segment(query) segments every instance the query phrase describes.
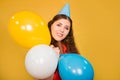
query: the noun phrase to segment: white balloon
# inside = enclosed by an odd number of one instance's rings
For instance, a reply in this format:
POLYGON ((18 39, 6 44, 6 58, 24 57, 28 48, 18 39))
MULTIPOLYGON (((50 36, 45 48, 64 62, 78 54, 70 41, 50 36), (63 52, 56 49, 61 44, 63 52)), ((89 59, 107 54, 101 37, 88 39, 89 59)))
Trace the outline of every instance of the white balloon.
POLYGON ((50 46, 42 44, 38 45, 37 45, 31 48, 28 52, 25 58, 25 65, 26 69, 30 75, 34 77, 35 78, 40 79, 44 79, 49 77, 54 74, 55 71, 57 67, 58 61, 58 56, 56 52, 55 54, 55 52, 50 46))

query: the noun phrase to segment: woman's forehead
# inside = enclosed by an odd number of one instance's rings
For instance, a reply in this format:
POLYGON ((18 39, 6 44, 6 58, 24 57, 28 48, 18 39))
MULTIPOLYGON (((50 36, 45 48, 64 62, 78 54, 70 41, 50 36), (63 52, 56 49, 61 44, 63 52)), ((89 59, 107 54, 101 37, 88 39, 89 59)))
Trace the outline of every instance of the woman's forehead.
POLYGON ((59 23, 66 24, 70 24, 70 21, 67 19, 60 19, 54 22, 59 23))

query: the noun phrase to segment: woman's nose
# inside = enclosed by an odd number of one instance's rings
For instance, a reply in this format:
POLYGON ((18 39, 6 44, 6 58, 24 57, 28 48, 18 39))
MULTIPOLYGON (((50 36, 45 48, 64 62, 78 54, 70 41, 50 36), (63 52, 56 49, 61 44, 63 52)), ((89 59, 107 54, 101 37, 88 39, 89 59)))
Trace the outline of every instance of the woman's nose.
POLYGON ((64 32, 64 28, 61 28, 60 31, 63 32, 64 32))

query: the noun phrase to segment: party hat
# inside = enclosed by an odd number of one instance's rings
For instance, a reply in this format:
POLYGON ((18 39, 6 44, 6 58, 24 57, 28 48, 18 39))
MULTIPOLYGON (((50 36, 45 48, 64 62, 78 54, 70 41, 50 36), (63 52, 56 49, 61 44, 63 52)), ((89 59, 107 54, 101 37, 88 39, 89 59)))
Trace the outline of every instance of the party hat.
POLYGON ((60 10, 59 14, 63 14, 69 17, 70 17, 70 8, 68 3, 67 2, 61 10, 60 10))

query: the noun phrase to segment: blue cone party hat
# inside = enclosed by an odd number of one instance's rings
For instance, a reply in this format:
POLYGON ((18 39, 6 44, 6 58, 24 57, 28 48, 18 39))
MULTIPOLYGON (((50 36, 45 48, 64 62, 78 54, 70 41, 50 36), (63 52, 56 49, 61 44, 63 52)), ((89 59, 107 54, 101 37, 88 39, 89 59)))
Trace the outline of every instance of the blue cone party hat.
POLYGON ((68 3, 66 3, 59 13, 59 14, 63 14, 69 17, 70 17, 70 8, 68 3))

